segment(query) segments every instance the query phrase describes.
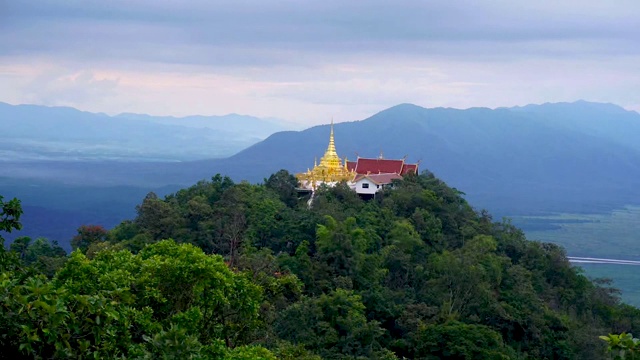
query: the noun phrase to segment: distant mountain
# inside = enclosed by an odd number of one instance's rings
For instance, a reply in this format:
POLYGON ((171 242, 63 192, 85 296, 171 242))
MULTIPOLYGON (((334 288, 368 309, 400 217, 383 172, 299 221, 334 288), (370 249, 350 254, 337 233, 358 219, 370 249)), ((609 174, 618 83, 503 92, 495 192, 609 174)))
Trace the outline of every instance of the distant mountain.
POLYGON ((245 137, 264 138, 278 131, 289 129, 300 129, 300 125, 273 118, 261 118, 245 115, 233 114, 229 114, 221 116, 203 116, 199 115, 182 117, 162 116, 154 116, 143 114, 121 113, 114 118, 130 120, 140 120, 158 124, 187 127, 192 128, 207 129, 229 133, 235 133, 245 137))
MULTIPOLYGON (((428 109, 409 104, 396 105, 365 120, 335 124, 335 133, 338 155, 354 160, 356 156, 375 157, 382 151, 386 158, 401 158, 407 155, 407 161, 420 161, 420 169, 431 171, 451 185, 465 192, 468 200, 476 207, 490 209, 497 217, 556 212, 581 212, 602 213, 629 204, 640 205, 640 151, 634 139, 640 139, 640 115, 614 105, 580 102, 549 104, 497 109, 475 108, 463 110, 444 108, 428 109)), ((329 134, 329 125, 322 125, 299 131, 278 132, 229 158, 181 162, 63 161, 5 161, 0 168, 0 178, 45 182, 57 182, 75 186, 110 187, 123 185, 143 189, 159 188, 166 185, 185 186, 218 173, 228 175, 237 180, 256 182, 283 168, 295 173, 313 166, 314 157, 321 157, 326 148, 329 134)), ((27 201, 26 206, 41 206, 35 201, 27 201)), ((0 187, 0 195, 12 196, 0 187)), ((24 186, 21 193, 30 192, 24 186)), ((132 210, 129 204, 127 215, 132 210)))
POLYGON ((131 114, 124 114, 113 116, 80 111, 76 109, 63 107, 49 107, 30 105, 11 105, 0 102, 0 126, 3 130, 3 135, 0 141, 0 158, 18 160, 84 160, 88 159, 147 160, 172 161, 227 157, 265 138, 275 132, 291 128, 291 125, 274 119, 262 119, 254 117, 234 114, 222 116, 193 116, 181 118, 131 114))
POLYGON ((637 140, 640 133, 640 123, 638 113, 634 111, 628 111, 616 105, 607 103, 597 103, 582 101, 571 103, 548 103, 540 105, 529 105, 510 109, 515 112, 525 113, 539 121, 551 126, 562 127, 566 129, 581 132, 585 134, 605 138, 624 145, 640 150, 640 141, 637 140))
MULTIPOLYGON (((499 214, 530 213, 544 211, 564 211, 591 212, 631 203, 640 205, 640 140, 640 114, 613 105, 580 101, 573 103, 546 104, 507 109, 474 108, 463 110, 444 108, 428 109, 409 104, 402 104, 383 111, 365 120, 335 124, 336 145, 339 155, 355 159, 356 155, 371 157, 382 153, 389 158, 407 157, 408 161, 420 161, 421 170, 427 169, 467 193, 473 204, 489 208, 499 214)), ((280 132, 227 159, 181 165, 183 174, 206 175, 197 169, 207 169, 207 173, 219 172, 232 175, 237 179, 257 181, 282 167, 296 173, 312 166, 314 157, 322 155, 327 143, 329 126, 318 126, 299 132, 280 132)))
MULTIPOLYGON (((382 152, 388 158, 401 158, 406 155, 408 161, 420 161, 421 170, 427 169, 468 194, 468 198, 478 205, 505 214, 553 210, 590 211, 631 203, 640 205, 640 189, 637 185, 640 174, 640 149, 632 139, 640 139, 640 115, 613 105, 582 102, 548 104, 506 109, 473 108, 464 110, 445 108, 428 109, 409 104, 395 106, 364 120, 335 124, 336 145, 339 155, 353 159, 357 156, 376 157, 382 152)), ((279 132, 229 158, 169 164, 165 163, 125 164, 114 162, 91 164, 65 163, 5 164, 13 176, 45 178, 53 176, 67 182, 159 186, 170 184, 189 184, 217 173, 227 174, 238 180, 244 179, 255 182, 282 168, 295 172, 303 171, 312 166, 314 158, 322 155, 327 145, 329 126, 324 124, 301 131, 279 132)))

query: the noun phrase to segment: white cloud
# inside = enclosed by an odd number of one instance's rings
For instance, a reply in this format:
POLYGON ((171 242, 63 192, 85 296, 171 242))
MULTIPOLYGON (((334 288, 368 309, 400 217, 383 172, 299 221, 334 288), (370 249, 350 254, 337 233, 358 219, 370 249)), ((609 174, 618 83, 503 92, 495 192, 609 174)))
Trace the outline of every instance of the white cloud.
POLYGON ((436 4, 421 2, 345 2, 330 1, 302 4, 295 1, 270 2, 152 1, 23 1, 10 3, 0 17, 0 101, 74 106, 81 109, 111 113, 138 112, 170 115, 240 113, 279 117, 309 123, 325 122, 331 115, 341 120, 356 120, 403 101, 425 106, 505 106, 548 101, 570 101, 578 99, 613 102, 637 110, 640 96, 640 6, 636 1, 498 2, 453 1, 436 4))

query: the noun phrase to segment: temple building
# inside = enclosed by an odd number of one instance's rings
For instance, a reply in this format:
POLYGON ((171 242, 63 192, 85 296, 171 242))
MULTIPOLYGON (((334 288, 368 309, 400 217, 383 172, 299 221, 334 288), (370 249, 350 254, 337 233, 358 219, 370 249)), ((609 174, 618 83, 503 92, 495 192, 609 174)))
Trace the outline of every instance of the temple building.
POLYGON ((296 175, 301 189, 312 192, 322 184, 333 186, 339 182, 344 181, 355 191, 359 194, 366 197, 373 196, 379 191, 392 185, 393 180, 398 179, 409 173, 418 173, 418 164, 407 164, 404 159, 384 159, 382 154, 377 158, 366 158, 358 157, 356 161, 341 160, 336 151, 334 136, 333 120, 332 122, 328 147, 319 164, 314 163, 314 167, 296 175))
POLYGON ((366 158, 358 157, 357 161, 347 162, 347 169, 354 171, 356 174, 349 185, 359 194, 364 195, 373 195, 384 188, 392 186, 393 180, 400 179, 405 175, 409 173, 418 173, 418 164, 407 164, 404 159, 394 160, 396 159, 384 159, 382 154, 377 158, 366 158))
POLYGON ((333 123, 333 119, 331 123, 331 128, 328 148, 322 158, 319 165, 315 161, 313 169, 308 169, 306 173, 301 173, 296 175, 300 183, 300 188, 315 190, 319 185, 324 183, 330 186, 334 185, 339 182, 344 181, 349 182, 355 177, 355 171, 347 169, 347 160, 341 161, 336 151, 335 145, 333 123))

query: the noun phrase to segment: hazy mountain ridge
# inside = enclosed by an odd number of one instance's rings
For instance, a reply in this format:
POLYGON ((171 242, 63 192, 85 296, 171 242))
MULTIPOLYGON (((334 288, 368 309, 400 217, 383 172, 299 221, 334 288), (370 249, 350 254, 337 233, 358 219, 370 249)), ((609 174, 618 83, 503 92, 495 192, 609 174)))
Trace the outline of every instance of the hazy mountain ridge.
POLYGON ((157 124, 214 130, 219 131, 252 137, 264 137, 278 131, 283 131, 288 128, 298 128, 301 126, 274 118, 260 118, 248 115, 243 115, 234 113, 223 115, 214 115, 210 116, 196 115, 182 117, 166 116, 154 116, 146 114, 126 113, 122 113, 115 116, 115 118, 130 120, 145 121, 157 124))
MULTIPOLYGON (((421 169, 429 169, 449 183, 465 191, 476 205, 502 209, 506 212, 513 210, 507 202, 517 203, 520 210, 530 208, 534 211, 559 209, 569 207, 576 211, 588 211, 611 202, 640 201, 640 193, 634 184, 640 173, 640 151, 629 143, 629 138, 640 138, 640 115, 616 107, 606 106, 604 111, 595 103, 578 102, 566 105, 556 104, 537 105, 533 110, 473 108, 464 110, 439 108, 427 109, 412 104, 402 104, 383 111, 365 120, 335 124, 336 144, 339 155, 354 159, 357 151, 360 156, 376 156, 382 151, 387 158, 401 158, 408 154, 408 161, 421 161, 421 169), (623 115, 619 132, 607 131, 608 122, 616 121, 619 114, 623 115), (585 114, 592 115, 585 121, 579 121, 585 114), (616 114, 610 109, 620 109, 616 114)), ((314 156, 320 157, 325 149, 329 130, 327 126, 318 126, 301 132, 277 133, 228 159, 211 162, 211 167, 238 178, 259 181, 262 175, 284 167, 295 173, 313 165, 314 156)))
POLYGON ((228 156, 266 137, 272 133, 286 128, 275 119, 264 120, 255 117, 233 114, 222 116, 195 116, 180 118, 132 114, 121 114, 113 117, 100 113, 92 113, 66 107, 50 107, 31 105, 11 105, 0 102, 0 121, 5 137, 0 143, 0 152, 5 160, 10 159, 32 160, 36 159, 55 160, 103 160, 107 159, 126 160, 190 160, 228 156))
MULTIPOLYGON (((381 150, 386 158, 401 158, 407 155, 407 161, 420 161, 420 170, 430 170, 448 183, 466 193, 466 197, 476 208, 488 208, 497 216, 559 212, 580 212, 602 213, 628 205, 640 205, 640 188, 636 185, 640 174, 640 151, 629 143, 629 139, 640 138, 640 115, 612 105, 578 102, 569 104, 547 104, 508 109, 473 108, 462 110, 446 108, 428 109, 409 104, 402 104, 385 110, 365 120, 335 124, 336 145, 339 156, 355 159, 357 155, 369 157, 379 156, 381 150), (621 125, 614 132, 606 129, 611 122, 621 125)), ((186 186, 219 173, 231 176, 235 180, 260 181, 282 168, 294 173, 313 167, 314 157, 320 158, 326 149, 329 133, 329 125, 320 125, 301 131, 278 132, 228 158, 185 162, 61 161, 4 161, 0 177, 18 179, 25 184, 30 181, 59 182, 76 186, 93 186, 98 192, 100 187, 120 185, 151 189, 171 184, 186 186)), ((2 193, 7 197, 30 191, 26 189, 2 193)), ((128 216, 133 209, 128 205, 121 218, 128 216)), ((40 206, 30 201, 28 206, 40 206)))
POLYGON ((530 104, 523 107, 514 107, 509 110, 523 113, 542 122, 547 122, 557 126, 573 129, 589 135, 601 136, 640 150, 640 143, 637 139, 640 132, 640 115, 635 111, 630 111, 611 103, 597 103, 582 101, 571 103, 547 103, 539 105, 530 104))

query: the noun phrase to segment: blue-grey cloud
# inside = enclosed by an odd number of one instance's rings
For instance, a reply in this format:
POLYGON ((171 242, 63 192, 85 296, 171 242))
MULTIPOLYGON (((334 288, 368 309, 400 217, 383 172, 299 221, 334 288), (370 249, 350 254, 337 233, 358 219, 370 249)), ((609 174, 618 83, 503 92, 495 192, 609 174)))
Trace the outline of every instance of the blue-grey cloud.
POLYGON ((325 121, 333 115, 347 119, 359 118, 400 102, 412 102, 425 106, 503 106, 550 101, 573 101, 580 98, 617 103, 640 111, 640 4, 637 0, 495 1, 375 1, 238 0, 234 1, 187 0, 0 0, 0 101, 74 106, 82 109, 112 113, 127 111, 178 115, 240 112, 312 122, 325 121))
POLYGON ((0 20, 0 56, 34 54, 74 57, 78 59, 134 60, 190 64, 228 65, 275 64, 321 62, 328 58, 357 54, 418 56, 487 59, 539 56, 546 57, 577 56, 614 56, 637 55, 640 51, 640 4, 635 1, 570 1, 560 4, 554 1, 541 1, 531 4, 515 1, 482 2, 470 1, 427 2, 421 1, 329 1, 317 2, 252 0, 227 2, 209 1, 141 1, 21 0, 5 4, 0 20))

